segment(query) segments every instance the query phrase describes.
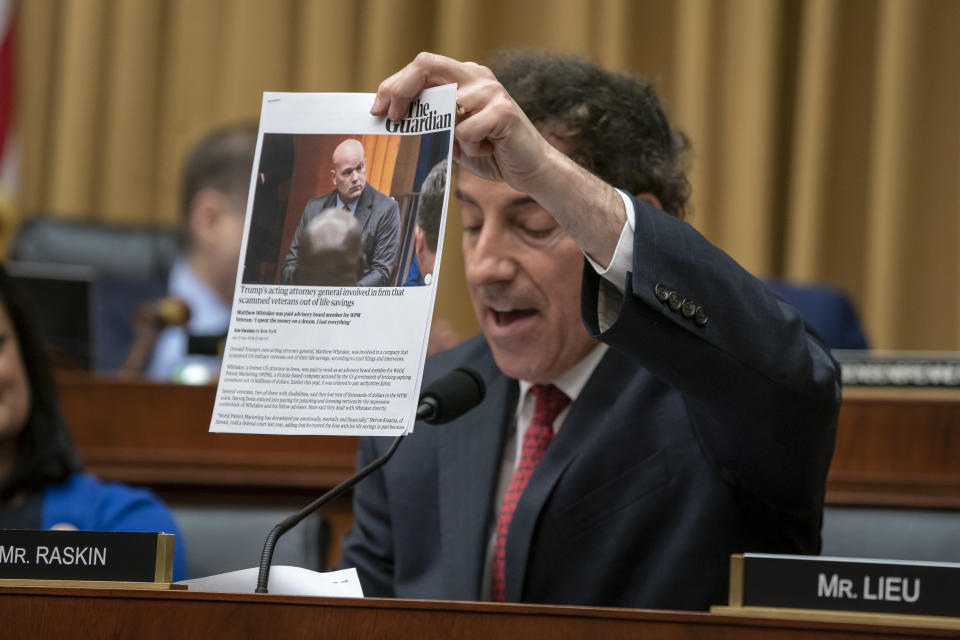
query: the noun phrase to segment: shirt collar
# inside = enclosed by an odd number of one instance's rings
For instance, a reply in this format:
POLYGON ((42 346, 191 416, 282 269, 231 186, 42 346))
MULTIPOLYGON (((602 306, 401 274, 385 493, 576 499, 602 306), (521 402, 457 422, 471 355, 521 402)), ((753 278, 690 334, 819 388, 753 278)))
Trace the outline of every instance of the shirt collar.
MULTIPOLYGON (((359 196, 350 204, 346 205, 351 213, 355 213, 356 208, 359 201, 359 196)), ((345 205, 340 196, 339 191, 337 193, 337 209, 343 209, 345 205)))
MULTIPOLYGON (((600 343, 573 367, 551 382, 570 398, 572 404, 580 394, 593 372, 607 351, 608 347, 605 343, 600 343)), ((519 381, 521 402, 534 383, 522 380, 519 381)))

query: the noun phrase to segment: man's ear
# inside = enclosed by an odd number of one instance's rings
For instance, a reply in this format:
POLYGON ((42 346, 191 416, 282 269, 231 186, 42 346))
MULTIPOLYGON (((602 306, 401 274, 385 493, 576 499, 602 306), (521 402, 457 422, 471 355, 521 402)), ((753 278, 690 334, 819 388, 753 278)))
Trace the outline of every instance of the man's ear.
POLYGON ((422 251, 424 245, 425 233, 420 225, 415 223, 414 232, 415 248, 415 252, 419 252, 422 251))
POLYGON ((331 169, 330 173, 330 177, 331 181, 335 186, 336 184, 336 173, 335 169, 331 169))
POLYGON ((654 194, 647 192, 642 192, 640 193, 634 194, 636 198, 645 202, 657 208, 658 209, 663 210, 662 204, 658 198, 654 194))

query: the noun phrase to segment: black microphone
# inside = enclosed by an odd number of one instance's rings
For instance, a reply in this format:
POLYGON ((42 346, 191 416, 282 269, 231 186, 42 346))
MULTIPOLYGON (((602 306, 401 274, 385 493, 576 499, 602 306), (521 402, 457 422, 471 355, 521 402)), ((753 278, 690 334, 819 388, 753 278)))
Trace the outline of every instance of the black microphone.
MULTIPOLYGON (((485 393, 485 384, 479 374, 470 368, 462 367, 451 371, 432 382, 422 393, 416 414, 417 418, 432 424, 444 424, 467 412, 482 401, 485 393)), ((406 433, 395 438, 386 453, 368 464, 355 474, 303 508, 277 524, 269 533, 264 543, 255 593, 268 593, 267 587, 274 549, 280 537, 312 513, 335 498, 384 465, 393 455, 406 433)))
POLYGON ((432 424, 444 424, 458 417, 481 402, 485 392, 485 385, 478 372, 466 367, 453 370, 435 380, 421 393, 420 402, 417 412, 417 418, 432 424))

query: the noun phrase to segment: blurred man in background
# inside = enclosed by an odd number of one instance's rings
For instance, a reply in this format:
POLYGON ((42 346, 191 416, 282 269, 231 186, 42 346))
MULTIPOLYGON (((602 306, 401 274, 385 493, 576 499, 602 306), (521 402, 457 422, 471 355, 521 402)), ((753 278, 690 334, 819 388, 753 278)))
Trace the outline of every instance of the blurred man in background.
POLYGON ((159 337, 146 373, 152 378, 162 380, 176 379, 192 364, 201 375, 204 371, 214 377, 219 367, 219 356, 209 353, 190 353, 190 336, 215 339, 225 336, 228 328, 244 227, 244 217, 258 132, 256 123, 243 123, 219 129, 207 135, 195 145, 187 157, 182 174, 182 254, 171 270, 167 295, 183 301, 189 311, 189 321, 183 326, 166 328, 159 337))

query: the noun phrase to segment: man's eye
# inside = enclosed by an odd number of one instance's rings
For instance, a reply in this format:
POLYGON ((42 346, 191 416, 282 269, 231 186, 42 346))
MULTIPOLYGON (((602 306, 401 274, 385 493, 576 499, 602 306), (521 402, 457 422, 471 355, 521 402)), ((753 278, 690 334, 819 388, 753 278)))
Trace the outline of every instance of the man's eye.
POLYGON ((537 239, 542 239, 550 236, 554 229, 552 228, 540 229, 525 227, 523 229, 526 234, 531 237, 537 239))
POLYGON ((474 225, 463 225, 463 233, 478 233, 482 228, 482 224, 476 224, 474 225))

